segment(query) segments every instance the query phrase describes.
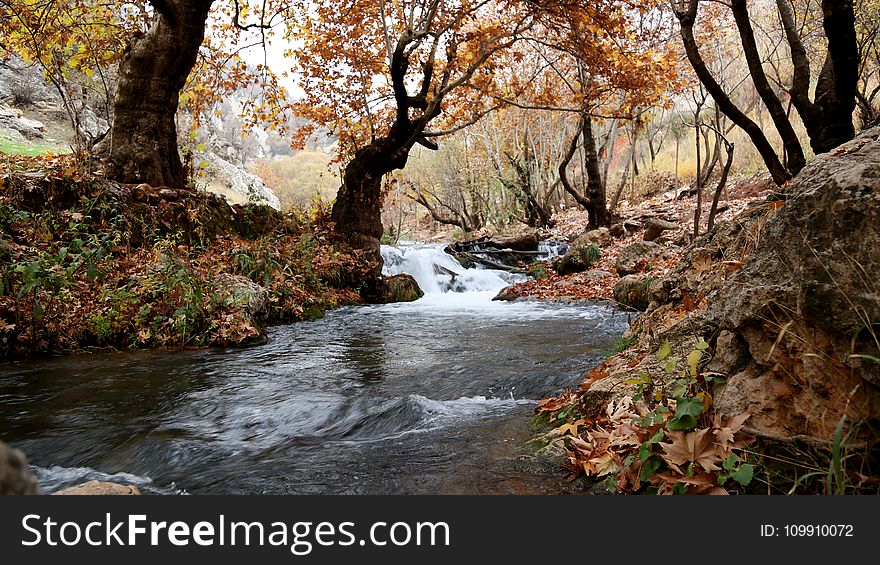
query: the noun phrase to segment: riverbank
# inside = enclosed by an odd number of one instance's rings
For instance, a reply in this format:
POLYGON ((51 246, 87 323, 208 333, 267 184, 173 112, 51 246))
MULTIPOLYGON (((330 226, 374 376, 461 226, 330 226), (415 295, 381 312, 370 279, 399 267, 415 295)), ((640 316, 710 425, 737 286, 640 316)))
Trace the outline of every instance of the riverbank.
POLYGON ((81 173, 72 155, 55 157, 6 159, 0 181, 0 359, 82 351, 164 347, 237 346, 263 341, 267 324, 318 318, 329 308, 362 302, 357 290, 366 268, 358 253, 333 239, 327 209, 283 214, 265 205, 230 206, 223 198, 203 191, 121 185, 81 173))

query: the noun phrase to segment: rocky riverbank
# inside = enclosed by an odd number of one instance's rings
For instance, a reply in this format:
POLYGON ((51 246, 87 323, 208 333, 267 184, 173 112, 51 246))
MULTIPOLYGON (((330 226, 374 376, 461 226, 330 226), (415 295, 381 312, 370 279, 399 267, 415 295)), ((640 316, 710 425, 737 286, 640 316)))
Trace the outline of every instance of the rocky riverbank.
POLYGON ((314 318, 328 308, 362 301, 357 291, 365 269, 359 254, 334 239, 325 209, 283 214, 266 205, 231 206, 221 197, 200 191, 116 184, 82 173, 82 165, 71 156, 7 159, 0 179, 0 358, 101 349, 243 345, 264 339, 266 324, 314 318))

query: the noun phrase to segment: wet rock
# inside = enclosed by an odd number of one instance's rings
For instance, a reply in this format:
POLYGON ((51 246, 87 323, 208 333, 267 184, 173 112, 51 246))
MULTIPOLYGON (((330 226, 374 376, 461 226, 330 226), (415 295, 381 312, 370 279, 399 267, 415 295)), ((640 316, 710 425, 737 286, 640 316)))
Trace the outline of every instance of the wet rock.
POLYGON ((92 480, 85 483, 60 490, 54 493, 54 495, 97 495, 101 496, 114 495, 141 495, 140 491, 136 486, 130 485, 124 485, 115 483, 92 480))
POLYGON ((36 478, 29 467, 26 456, 20 450, 12 448, 0 440, 0 495, 31 495, 40 494, 39 486, 36 478))
POLYGON ((620 251, 615 264, 615 268, 619 276, 624 276, 640 272, 645 269, 652 260, 669 257, 670 253, 666 249, 657 243, 646 241, 634 243, 625 247, 620 251))
POLYGON ((621 278, 615 285, 613 289, 613 294, 614 300, 623 305, 642 311, 647 309, 649 302, 649 294, 648 290, 651 280, 650 278, 636 275, 628 275, 621 278))
POLYGON ((382 281, 383 285, 382 291, 376 303, 382 304, 396 302, 409 302, 417 300, 423 296, 424 294, 413 277, 407 274, 401 274, 388 277, 383 277, 382 281))

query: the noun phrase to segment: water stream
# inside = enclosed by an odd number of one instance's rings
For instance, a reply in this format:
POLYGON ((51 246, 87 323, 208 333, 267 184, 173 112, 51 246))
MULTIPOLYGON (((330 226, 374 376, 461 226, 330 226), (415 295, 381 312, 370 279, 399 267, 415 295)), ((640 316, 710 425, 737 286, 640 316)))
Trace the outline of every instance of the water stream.
POLYGON ((465 269, 435 246, 385 247, 386 273, 411 272, 427 294, 414 303, 338 308, 320 320, 270 328, 268 344, 245 349, 135 352, 68 357, 0 365, 0 438, 27 452, 45 492, 94 478, 133 484, 150 493, 557 493, 562 476, 557 471, 532 468, 520 457, 536 399, 577 384, 580 375, 627 326, 627 316, 604 305, 557 305, 528 302, 492 302, 491 298, 518 276, 498 271, 465 269))

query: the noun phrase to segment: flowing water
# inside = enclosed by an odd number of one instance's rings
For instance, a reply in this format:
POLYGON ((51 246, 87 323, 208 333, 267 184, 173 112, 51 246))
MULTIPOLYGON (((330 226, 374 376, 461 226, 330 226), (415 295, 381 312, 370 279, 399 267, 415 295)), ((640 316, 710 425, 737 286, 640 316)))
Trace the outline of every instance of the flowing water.
POLYGON ((490 298, 517 276, 497 271, 465 269, 436 247, 383 248, 387 273, 411 272, 427 294, 414 303, 338 308, 320 320, 270 328, 268 344, 245 349, 136 352, 69 357, 0 366, 0 438, 27 452, 45 492, 94 478, 132 484, 153 493, 557 493, 562 478, 557 471, 534 468, 520 457, 536 399, 577 384, 580 375, 627 326, 627 316, 606 306, 492 302, 490 298))

